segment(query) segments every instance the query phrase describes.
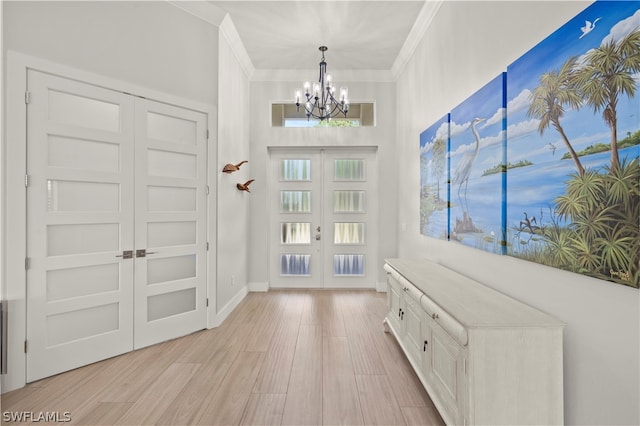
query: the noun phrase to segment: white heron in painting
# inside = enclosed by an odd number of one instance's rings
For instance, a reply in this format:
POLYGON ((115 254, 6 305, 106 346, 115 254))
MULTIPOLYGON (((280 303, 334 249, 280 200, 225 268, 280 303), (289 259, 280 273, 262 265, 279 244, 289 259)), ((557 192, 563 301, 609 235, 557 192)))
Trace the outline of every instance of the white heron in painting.
POLYGON ((585 22, 585 26, 581 27, 582 35, 578 38, 580 39, 584 37, 588 34, 594 29, 597 22, 597 21, 601 19, 601 17, 597 17, 593 22, 591 22, 587 20, 585 22))
POLYGON ((461 206, 463 205, 460 197, 460 193, 462 185, 465 184, 465 191, 464 195, 465 203, 463 210, 467 211, 466 200, 466 195, 468 182, 472 166, 478 154, 480 146, 480 137, 476 128, 477 124, 486 120, 485 118, 475 118, 472 122, 470 127, 475 138, 475 146, 473 152, 467 152, 456 166, 456 168, 453 179, 453 184, 458 184, 458 196, 461 206))

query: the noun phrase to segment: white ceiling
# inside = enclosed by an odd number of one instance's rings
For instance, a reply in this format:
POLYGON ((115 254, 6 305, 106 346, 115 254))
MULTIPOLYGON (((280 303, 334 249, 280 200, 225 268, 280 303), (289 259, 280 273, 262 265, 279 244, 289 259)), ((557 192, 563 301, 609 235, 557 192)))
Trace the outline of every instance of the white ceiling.
POLYGON ((321 57, 318 47, 322 45, 329 46, 325 56, 329 70, 356 70, 391 71, 406 54, 407 49, 412 50, 411 41, 419 38, 439 5, 438 1, 412 0, 383 1, 349 0, 332 1, 320 0, 295 0, 281 1, 257 0, 209 1, 209 4, 228 14, 255 70, 287 70, 316 69, 321 57))

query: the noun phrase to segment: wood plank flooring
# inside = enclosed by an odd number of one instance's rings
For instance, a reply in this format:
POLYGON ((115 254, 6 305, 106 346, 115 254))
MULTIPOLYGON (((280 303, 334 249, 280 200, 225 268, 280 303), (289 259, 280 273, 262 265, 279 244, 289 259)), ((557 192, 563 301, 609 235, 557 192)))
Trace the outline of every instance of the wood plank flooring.
POLYGON ((121 425, 443 425, 443 422, 394 338, 383 332, 382 322, 386 309, 386 295, 370 291, 323 290, 273 290, 266 293, 250 293, 219 328, 203 331, 126 354, 36 382, 1 396, 2 412, 70 412, 72 424, 121 425))

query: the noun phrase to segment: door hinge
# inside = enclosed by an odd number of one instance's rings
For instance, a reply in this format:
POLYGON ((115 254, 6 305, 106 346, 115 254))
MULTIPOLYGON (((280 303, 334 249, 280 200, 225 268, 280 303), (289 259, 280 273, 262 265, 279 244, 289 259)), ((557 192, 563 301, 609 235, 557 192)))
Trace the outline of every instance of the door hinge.
POLYGON ((209 242, 206 242, 206 250, 209 251, 209 242))
POLYGON ((206 307, 209 307, 209 300, 207 297, 206 302, 206 307))
POLYGON ((24 183, 26 188, 30 186, 29 185, 30 178, 28 174, 25 174, 24 183))
POLYGON ((30 102, 30 93, 29 91, 25 91, 25 104, 29 104, 30 102))
POLYGON ((206 131, 206 139, 208 140, 210 137, 210 133, 208 128, 206 131))
POLYGON ((206 195, 209 195, 210 193, 210 188, 207 184, 206 189, 206 195))
POLYGON ((28 342, 26 339, 24 342, 24 353, 27 353, 28 351, 28 342))
POLYGON ((25 260, 25 270, 26 270, 30 269, 30 265, 31 261, 30 262, 30 257, 26 257, 25 260))

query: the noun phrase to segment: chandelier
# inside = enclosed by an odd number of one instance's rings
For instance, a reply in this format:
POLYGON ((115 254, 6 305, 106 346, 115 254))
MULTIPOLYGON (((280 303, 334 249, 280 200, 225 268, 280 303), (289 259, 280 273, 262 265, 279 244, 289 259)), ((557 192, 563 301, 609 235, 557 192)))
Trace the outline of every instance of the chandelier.
POLYGON ((335 87, 333 83, 331 75, 326 73, 327 64, 323 53, 329 49, 325 46, 320 46, 319 49, 322 53, 321 61, 319 64, 319 77, 318 82, 312 85, 308 82, 304 82, 304 95, 306 102, 303 98, 302 90, 296 89, 295 94, 295 98, 297 110, 300 111, 301 102, 304 101, 305 112, 308 119, 313 117, 321 121, 326 120, 341 114, 346 117, 349 108, 348 87, 341 87, 338 98, 335 97, 335 87))

